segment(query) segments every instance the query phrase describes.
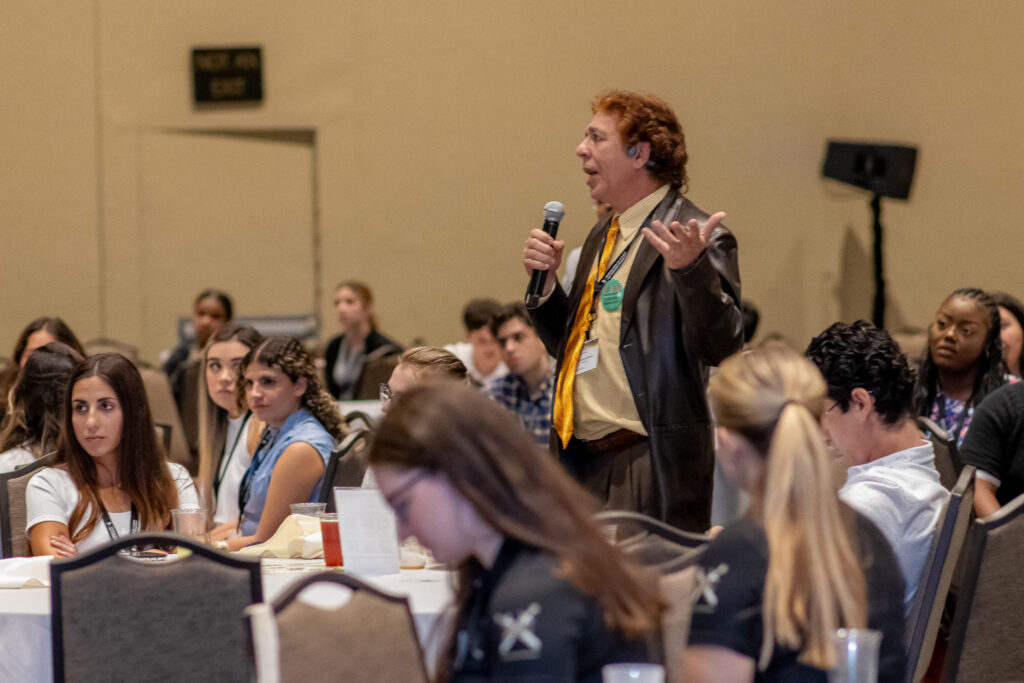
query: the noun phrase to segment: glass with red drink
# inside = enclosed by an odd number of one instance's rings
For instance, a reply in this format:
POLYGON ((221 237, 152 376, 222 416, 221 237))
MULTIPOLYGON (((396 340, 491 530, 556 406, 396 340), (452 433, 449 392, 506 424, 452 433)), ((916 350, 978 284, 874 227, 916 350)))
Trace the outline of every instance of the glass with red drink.
POLYGON ((325 565, 329 567, 339 567, 343 566, 343 558, 340 539, 340 533, 337 513, 323 513, 319 516, 322 535, 325 565))

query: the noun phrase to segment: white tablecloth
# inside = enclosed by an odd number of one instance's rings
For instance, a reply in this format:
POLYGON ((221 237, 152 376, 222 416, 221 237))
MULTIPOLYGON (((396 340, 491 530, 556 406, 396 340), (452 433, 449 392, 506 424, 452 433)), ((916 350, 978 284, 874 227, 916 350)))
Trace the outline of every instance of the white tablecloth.
MULTIPOLYGON (((0 682, 44 682, 52 680, 52 656, 50 626, 50 588, 0 590, 0 682)), ((450 573, 442 570, 404 570, 398 574, 360 577, 379 588, 395 594, 408 596, 418 632, 430 663, 441 644, 442 635, 434 625, 452 600, 450 573)), ((323 560, 264 560, 263 575, 264 600, 269 602, 300 578, 311 572, 323 569, 323 560)), ((308 592, 307 601, 331 605, 343 602, 342 594, 331 587, 308 592)))

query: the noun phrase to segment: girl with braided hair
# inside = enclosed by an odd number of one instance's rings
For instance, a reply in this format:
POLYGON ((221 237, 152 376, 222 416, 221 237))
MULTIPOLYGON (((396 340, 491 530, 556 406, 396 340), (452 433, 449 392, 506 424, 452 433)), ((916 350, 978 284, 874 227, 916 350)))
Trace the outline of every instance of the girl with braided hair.
POLYGON ((226 541, 225 545, 232 550, 269 539, 289 513, 290 503, 313 501, 319 496, 326 464, 336 442, 345 436, 347 429, 332 398, 324 389, 311 357, 299 340, 291 337, 268 337, 245 356, 240 368, 240 389, 255 417, 268 424, 239 488, 239 536, 226 541))
POLYGON ((955 291, 942 302, 928 331, 928 345, 923 357, 914 394, 914 406, 917 414, 929 417, 949 434, 959 448, 973 418, 975 406, 989 393, 1007 382, 1007 369, 1003 360, 998 306, 983 289, 963 288, 955 291))

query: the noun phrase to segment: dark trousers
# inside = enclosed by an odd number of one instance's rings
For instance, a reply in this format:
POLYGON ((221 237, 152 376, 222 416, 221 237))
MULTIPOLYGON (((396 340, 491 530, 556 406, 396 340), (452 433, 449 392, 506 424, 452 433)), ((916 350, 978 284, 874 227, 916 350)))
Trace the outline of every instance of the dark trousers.
POLYGON ((605 509, 634 511, 657 518, 659 517, 654 494, 649 443, 647 438, 640 439, 619 449, 598 453, 591 453, 586 443, 573 437, 568 446, 560 455, 563 463, 582 486, 598 498, 605 509))

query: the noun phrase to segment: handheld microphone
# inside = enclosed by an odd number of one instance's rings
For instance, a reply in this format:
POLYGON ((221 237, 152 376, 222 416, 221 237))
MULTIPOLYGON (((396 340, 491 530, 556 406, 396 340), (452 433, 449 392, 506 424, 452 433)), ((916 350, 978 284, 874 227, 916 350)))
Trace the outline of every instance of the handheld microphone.
MULTIPOLYGON (((564 215, 564 208, 561 202, 551 201, 544 206, 544 222, 542 228, 545 233, 549 234, 552 238, 556 237, 559 224, 564 215)), ((527 290, 525 303, 527 308, 536 308, 543 293, 543 289, 547 274, 545 270, 533 270, 527 290)))

